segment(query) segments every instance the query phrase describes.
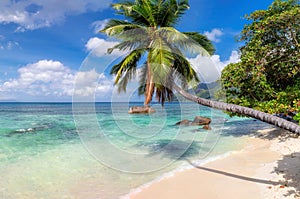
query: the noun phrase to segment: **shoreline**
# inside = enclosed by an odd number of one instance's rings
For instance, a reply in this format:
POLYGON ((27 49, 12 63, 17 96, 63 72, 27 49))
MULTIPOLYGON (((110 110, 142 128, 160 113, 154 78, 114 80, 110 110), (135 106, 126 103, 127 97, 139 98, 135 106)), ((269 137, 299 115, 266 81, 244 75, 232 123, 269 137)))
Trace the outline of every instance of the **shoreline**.
MULTIPOLYGON (((191 164, 188 164, 186 163, 179 166, 179 167, 173 170, 166 173, 164 173, 153 180, 141 185, 136 188, 131 189, 129 193, 125 195, 120 196, 120 199, 130 199, 131 197, 132 196, 140 193, 144 190, 150 187, 155 184, 159 183, 164 180, 172 177, 176 176, 177 173, 184 172, 192 169, 195 167, 191 164)), ((205 165, 211 162, 212 162, 225 158, 229 156, 233 153, 238 152, 236 151, 230 151, 223 154, 214 156, 204 160, 195 161, 198 162, 195 164, 200 165, 205 165)))
POLYGON ((154 198, 170 198, 174 199, 189 198, 207 198, 211 199, 224 198, 262 199, 299 198, 300 184, 300 139, 294 138, 290 134, 280 129, 272 129, 260 130, 253 134, 246 136, 247 142, 242 150, 230 152, 219 156, 200 164, 194 164, 190 163, 191 168, 181 167, 135 189, 133 189, 126 195, 119 198, 141 199, 154 198), (279 164, 285 165, 284 159, 289 163, 288 156, 291 156, 292 164, 287 164, 285 168, 279 168, 279 164), (290 174, 284 172, 291 172, 289 167, 293 167, 295 171, 290 174), (293 177, 296 179, 284 179, 293 177))

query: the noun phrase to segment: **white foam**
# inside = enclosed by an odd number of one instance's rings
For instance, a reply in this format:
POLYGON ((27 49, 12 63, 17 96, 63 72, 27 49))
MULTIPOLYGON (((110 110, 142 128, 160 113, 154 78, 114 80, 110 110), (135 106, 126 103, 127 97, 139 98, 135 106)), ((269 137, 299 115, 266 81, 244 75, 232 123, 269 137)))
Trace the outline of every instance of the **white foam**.
POLYGON ((18 129, 14 132, 26 132, 26 129, 18 129))

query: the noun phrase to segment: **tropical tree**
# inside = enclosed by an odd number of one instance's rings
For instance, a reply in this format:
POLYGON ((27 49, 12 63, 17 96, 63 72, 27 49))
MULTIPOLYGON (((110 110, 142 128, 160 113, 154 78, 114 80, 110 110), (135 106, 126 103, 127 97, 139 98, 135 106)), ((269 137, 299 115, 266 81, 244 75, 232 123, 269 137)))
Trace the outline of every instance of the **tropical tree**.
POLYGON ((125 16, 125 20, 121 20, 113 19, 109 21, 101 32, 105 33, 120 40, 120 43, 107 51, 110 53, 116 49, 124 51, 129 49, 128 55, 121 60, 121 62, 113 66, 111 73, 116 75, 115 84, 117 84, 120 91, 126 91, 127 84, 135 75, 139 63, 146 55, 146 61, 141 69, 140 76, 140 81, 139 94, 145 94, 144 106, 148 106, 155 92, 158 100, 163 105, 166 100, 171 100, 173 95, 172 88, 172 70, 176 70, 182 77, 182 85, 186 85, 190 82, 200 82, 192 66, 182 53, 182 50, 193 52, 201 51, 203 53, 207 52, 210 54, 214 54, 214 47, 207 37, 196 32, 180 32, 174 28, 180 18, 186 11, 189 7, 187 0, 136 0, 134 1, 124 1, 120 3, 111 5, 118 14, 125 16), (199 48, 201 45, 205 50, 199 48))
POLYGON ((258 10, 245 17, 252 22, 245 26, 239 40, 246 43, 241 49, 241 62, 229 65, 222 71, 222 80, 228 102, 252 108, 273 114, 278 113, 288 114, 292 116, 297 115, 293 118, 300 121, 300 7, 299 0, 289 0, 285 1, 279 0, 275 0, 273 4, 266 10, 258 10))
POLYGON ((184 55, 183 51, 189 51, 190 54, 197 52, 204 52, 203 48, 211 54, 215 51, 209 40, 204 36, 195 32, 180 32, 173 27, 179 20, 189 7, 187 0, 136 0, 134 1, 123 1, 120 3, 111 5, 117 13, 125 17, 125 20, 120 20, 114 19, 110 20, 101 32, 118 39, 120 43, 109 49, 108 54, 114 50, 129 51, 127 55, 117 64, 112 67, 111 74, 116 75, 115 83, 118 87, 119 91, 126 91, 127 84, 135 76, 139 62, 144 58, 147 58, 140 72, 140 85, 139 92, 145 94, 145 100, 144 105, 148 106, 152 99, 154 92, 163 106, 165 100, 171 99, 174 90, 187 99, 203 105, 255 118, 288 130, 296 133, 300 133, 300 126, 269 114, 248 108, 232 104, 204 99, 198 97, 190 94, 185 91, 186 85, 200 81, 197 75, 191 64, 184 55), (180 87, 174 82, 175 76, 180 79, 180 87))

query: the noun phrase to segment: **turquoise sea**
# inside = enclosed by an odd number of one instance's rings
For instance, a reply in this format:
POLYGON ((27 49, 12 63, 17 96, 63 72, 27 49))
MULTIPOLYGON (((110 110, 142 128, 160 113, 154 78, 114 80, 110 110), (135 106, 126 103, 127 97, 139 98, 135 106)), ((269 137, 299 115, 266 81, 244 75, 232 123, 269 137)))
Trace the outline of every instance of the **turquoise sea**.
POLYGON ((129 106, 142 104, 138 103, 105 103, 79 104, 75 105, 71 103, 0 103, 0 198, 11 199, 26 198, 43 198, 48 199, 67 198, 90 199, 99 198, 110 199, 124 197, 132 190, 139 191, 139 187, 150 182, 156 181, 179 170, 191 168, 190 162, 204 163, 223 156, 231 151, 239 150, 245 145, 245 140, 242 136, 270 126, 256 120, 236 117, 230 118, 222 112, 193 104, 167 103, 164 108, 157 104, 152 105, 158 111, 150 115, 131 115, 127 113, 129 106), (193 120, 196 115, 212 118, 211 131, 207 131, 198 126, 180 127, 173 124, 183 119, 193 120))

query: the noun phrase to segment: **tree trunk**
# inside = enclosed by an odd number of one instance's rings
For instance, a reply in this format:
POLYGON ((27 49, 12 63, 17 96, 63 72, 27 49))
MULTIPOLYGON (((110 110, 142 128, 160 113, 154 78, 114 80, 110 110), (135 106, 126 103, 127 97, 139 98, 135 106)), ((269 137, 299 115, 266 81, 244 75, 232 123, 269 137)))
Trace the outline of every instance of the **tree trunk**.
POLYGON ((153 77, 151 73, 151 67, 149 62, 149 58, 147 61, 147 78, 145 94, 145 98, 144 105, 147 106, 148 106, 151 101, 152 101, 152 97, 154 92, 154 88, 153 77))
POLYGON ((148 83, 148 79, 147 82, 146 87, 145 98, 144 105, 147 106, 148 106, 151 101, 152 101, 152 97, 154 92, 154 88, 153 77, 148 78, 150 79, 148 83))
POLYGON ((188 93, 176 85, 173 85, 173 88, 180 94, 185 98, 191 101, 193 101, 199 104, 213 108, 243 115, 245 116, 254 118, 273 125, 297 134, 298 135, 300 135, 300 126, 294 123, 288 121, 284 119, 274 116, 270 114, 266 113, 250 108, 237 105, 233 104, 230 104, 222 102, 214 101, 202 98, 200 98, 194 95, 188 93))

